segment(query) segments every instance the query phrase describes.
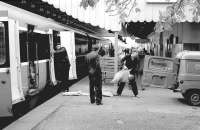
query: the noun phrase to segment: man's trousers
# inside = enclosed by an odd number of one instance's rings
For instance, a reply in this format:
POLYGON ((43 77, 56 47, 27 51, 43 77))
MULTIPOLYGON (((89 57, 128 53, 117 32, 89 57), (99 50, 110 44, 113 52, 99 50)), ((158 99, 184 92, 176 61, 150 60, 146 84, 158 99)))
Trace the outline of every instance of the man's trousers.
POLYGON ((94 103, 96 100, 96 103, 101 103, 102 99, 102 85, 101 72, 97 73, 99 74, 89 74, 89 78, 90 82, 89 80, 90 84, 89 82, 90 92, 90 99, 91 103, 94 103))
MULTIPOLYGON (((131 87, 133 93, 136 97, 138 95, 138 91, 137 86, 135 79, 131 79, 130 81, 129 79, 129 83, 131 87)), ((125 84, 125 82, 119 82, 118 84, 117 95, 121 95, 122 92, 124 88, 125 84)))

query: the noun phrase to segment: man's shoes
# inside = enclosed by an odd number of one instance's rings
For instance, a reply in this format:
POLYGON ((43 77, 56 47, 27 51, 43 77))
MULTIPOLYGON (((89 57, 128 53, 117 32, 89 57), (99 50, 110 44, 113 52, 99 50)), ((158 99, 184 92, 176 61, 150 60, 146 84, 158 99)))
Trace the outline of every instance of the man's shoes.
POLYGON ((95 103, 95 100, 90 100, 90 103, 93 104, 95 103))
POLYGON ((94 104, 96 102, 91 102, 91 104, 94 104))
POLYGON ((97 102, 96 105, 103 105, 103 103, 99 102, 97 102))
POLYGON ((137 96, 139 95, 134 95, 134 97, 139 98, 141 98, 137 96))

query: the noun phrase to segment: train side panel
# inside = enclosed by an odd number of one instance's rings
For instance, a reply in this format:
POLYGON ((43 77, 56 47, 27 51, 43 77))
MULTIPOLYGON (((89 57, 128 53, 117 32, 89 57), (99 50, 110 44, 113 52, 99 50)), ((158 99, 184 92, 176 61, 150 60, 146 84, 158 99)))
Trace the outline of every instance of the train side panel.
POLYGON ((39 90, 45 89, 44 88, 46 85, 48 81, 48 74, 49 76, 48 71, 48 61, 46 60, 41 60, 43 61, 39 61, 39 76, 38 74, 39 78, 39 90))
POLYGON ((12 116, 11 109, 12 109, 12 105, 11 90, 11 78, 10 73, 8 68, 1 68, 0 71, 0 107, 1 105, 0 110, 0 115, 3 116, 12 116))

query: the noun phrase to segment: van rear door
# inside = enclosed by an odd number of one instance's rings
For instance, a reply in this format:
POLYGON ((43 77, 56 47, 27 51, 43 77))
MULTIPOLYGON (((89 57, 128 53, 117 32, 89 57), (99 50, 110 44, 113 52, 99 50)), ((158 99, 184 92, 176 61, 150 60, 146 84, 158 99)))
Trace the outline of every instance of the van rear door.
POLYGON ((177 75, 178 65, 175 59, 171 58, 162 57, 156 56, 146 56, 145 59, 143 72, 142 81, 142 86, 144 87, 151 86, 163 88, 169 88, 173 87, 176 82, 177 75))

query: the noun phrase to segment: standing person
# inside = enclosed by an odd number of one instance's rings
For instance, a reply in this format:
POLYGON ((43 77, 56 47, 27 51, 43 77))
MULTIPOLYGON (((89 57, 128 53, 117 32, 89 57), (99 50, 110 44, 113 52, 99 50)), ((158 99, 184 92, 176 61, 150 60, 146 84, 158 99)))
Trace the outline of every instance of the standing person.
POLYGON ((89 80, 89 85, 90 97, 90 101, 92 104, 96 102, 97 105, 102 105, 102 78, 100 64, 99 60, 99 56, 97 52, 93 49, 92 50, 89 54, 87 54, 86 58, 88 66, 89 80))
POLYGON ((100 47, 99 51, 98 52, 99 55, 103 57, 105 54, 105 49, 104 51, 103 47, 100 47))
POLYGON ((142 90, 146 90, 145 89, 142 85, 141 83, 142 81, 143 71, 144 65, 145 55, 148 54, 145 50, 144 48, 143 50, 139 50, 138 55, 138 66, 139 64, 138 69, 137 78, 138 82, 140 85, 142 90))
MULTIPOLYGON (((137 70, 136 72, 137 66, 138 61, 136 56, 133 56, 126 51, 125 57, 122 59, 122 62, 125 62, 125 67, 130 70, 129 81, 130 86, 131 84, 131 88, 133 92, 133 93, 135 96, 135 98, 138 94, 137 83, 136 85, 135 77, 137 70)), ((121 96, 121 94, 123 90, 126 83, 124 82, 120 82, 118 83, 117 96, 121 96)))
POLYGON ((56 49, 54 53, 55 65, 55 75, 57 80, 61 82, 61 89, 67 91, 68 93, 69 89, 68 82, 69 74, 70 64, 67 52, 65 48, 58 44, 56 47, 56 49))

